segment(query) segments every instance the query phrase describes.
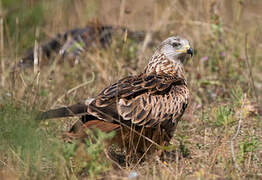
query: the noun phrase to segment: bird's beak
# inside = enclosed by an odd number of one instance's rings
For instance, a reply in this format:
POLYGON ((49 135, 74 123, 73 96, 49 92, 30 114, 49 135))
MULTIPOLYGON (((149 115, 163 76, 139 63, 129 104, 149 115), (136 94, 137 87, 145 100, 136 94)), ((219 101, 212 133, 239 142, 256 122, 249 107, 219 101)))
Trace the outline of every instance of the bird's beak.
POLYGON ((188 45, 186 45, 184 49, 180 50, 176 50, 176 52, 182 52, 188 54, 190 54, 192 58, 193 54, 193 49, 188 45))

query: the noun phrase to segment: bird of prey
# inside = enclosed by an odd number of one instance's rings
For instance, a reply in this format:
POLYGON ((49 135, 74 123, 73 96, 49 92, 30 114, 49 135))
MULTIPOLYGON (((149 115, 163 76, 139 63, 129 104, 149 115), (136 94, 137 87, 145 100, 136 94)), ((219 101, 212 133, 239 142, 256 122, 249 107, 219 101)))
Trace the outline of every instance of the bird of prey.
MULTIPOLYGON (((122 34, 126 33, 130 38, 140 41, 144 40, 145 34, 143 31, 132 31, 124 27, 113 26, 109 25, 102 25, 96 22, 97 23, 89 23, 86 27, 82 28, 76 28, 68 31, 62 34, 57 34, 57 36, 46 43, 40 46, 40 51, 38 54, 43 58, 50 59, 51 55, 60 54, 62 58, 69 57, 73 59, 77 62, 79 61, 79 57, 83 52, 88 50, 91 47, 100 47, 104 48, 110 45, 113 36, 117 34, 122 34)), ((34 63, 34 49, 30 49, 21 59, 18 63, 14 68, 22 69, 28 67, 32 67, 34 63)))
POLYGON ((115 141, 130 147, 130 138, 132 142, 131 146, 141 149, 138 151, 144 151, 152 145, 160 146, 169 142, 176 128, 177 124, 184 112, 187 106, 189 98, 189 92, 185 76, 184 65, 187 60, 193 55, 193 51, 187 39, 177 36, 172 36, 163 41, 157 48, 145 69, 141 74, 126 77, 111 85, 102 90, 94 99, 89 99, 84 102, 67 107, 47 111, 39 115, 41 119, 57 118, 73 116, 81 116, 80 121, 74 125, 70 132, 74 133, 80 122, 82 128, 87 129, 97 128, 104 132, 116 131, 115 141))

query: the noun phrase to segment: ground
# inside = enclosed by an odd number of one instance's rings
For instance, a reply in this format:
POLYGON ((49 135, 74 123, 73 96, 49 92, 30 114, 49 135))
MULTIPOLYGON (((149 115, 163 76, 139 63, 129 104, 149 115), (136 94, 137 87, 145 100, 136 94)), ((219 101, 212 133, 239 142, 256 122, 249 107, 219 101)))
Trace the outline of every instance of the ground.
POLYGON ((139 179, 262 179, 262 123, 261 119, 262 81, 262 45, 261 28, 262 15, 261 11, 262 3, 258 0, 241 0, 237 1, 229 0, 195 1, 169 0, 159 1, 147 0, 143 1, 127 0, 98 1, 92 0, 63 1, 21 0, 1 0, 0 5, 0 34, 1 38, 0 49, 1 54, 0 87, 0 179, 127 179, 137 174, 139 179), (108 156, 105 150, 106 145, 104 140, 114 135, 100 133, 95 142, 91 139, 87 139, 85 145, 78 142, 66 143, 62 140, 62 135, 77 118, 71 118, 51 120, 40 122, 34 120, 38 111, 72 104, 78 102, 84 98, 93 97, 103 88, 121 77, 141 72, 148 61, 156 45, 162 40, 169 36, 175 34, 182 36, 190 40, 195 54, 185 67, 191 95, 190 104, 178 126, 172 141, 172 158, 164 159, 154 156, 137 163, 132 163, 121 166, 116 165, 108 156), (81 55, 80 62, 77 66, 66 60, 60 63, 59 58, 51 57, 48 66, 42 66, 37 69, 29 68, 23 71, 11 73, 12 67, 29 47, 43 43, 58 33, 77 27, 83 27, 93 20, 98 20, 102 23, 119 26, 125 26, 135 31, 156 32, 152 38, 153 44, 145 48, 143 43, 121 37, 113 38, 112 45, 106 49, 98 47, 81 55))

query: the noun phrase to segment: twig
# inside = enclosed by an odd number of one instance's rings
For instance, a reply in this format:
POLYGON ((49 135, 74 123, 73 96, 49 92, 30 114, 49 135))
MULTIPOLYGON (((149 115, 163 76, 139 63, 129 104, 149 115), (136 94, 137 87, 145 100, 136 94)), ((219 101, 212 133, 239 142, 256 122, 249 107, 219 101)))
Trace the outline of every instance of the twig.
POLYGON ((1 69, 2 73, 1 77, 2 76, 1 80, 1 84, 4 88, 5 77, 4 76, 5 69, 4 58, 4 36, 3 32, 4 34, 3 23, 3 18, 1 18, 0 21, 0 39, 1 37, 0 43, 0 47, 1 61, 0 59, 1 63, 1 69))
POLYGON ((95 75, 92 71, 92 79, 77 86, 69 90, 68 90, 66 94, 64 94, 58 98, 56 102, 52 105, 52 109, 54 106, 57 106, 55 105, 65 97, 65 95, 67 95, 80 88, 94 81, 95 75))
POLYGON ((18 160, 19 161, 25 166, 26 166, 26 164, 17 154, 13 149, 9 147, 10 150, 13 154, 18 160))
POLYGON ((148 45, 152 40, 152 31, 148 31, 146 34, 145 38, 143 42, 143 44, 141 49, 141 53, 142 55, 145 51, 145 50, 148 46, 148 45))
POLYGON ((113 159, 112 159, 108 153, 108 152, 105 148, 104 152, 107 158, 113 162, 119 169, 123 170, 123 167, 122 169, 121 164, 120 166, 118 162, 117 162, 113 159))
POLYGON ((13 172, 15 172, 15 170, 9 167, 8 164, 0 159, 0 161, 2 164, 13 172))
POLYGON ((247 66, 249 73, 249 77, 250 83, 252 86, 252 88, 254 92, 256 100, 257 105, 258 103, 258 96, 254 83, 254 81, 252 69, 249 62, 248 51, 248 46, 247 48, 248 44, 248 35, 246 32, 245 37, 245 58, 247 66))
POLYGON ((37 27, 36 32, 36 36, 35 34, 36 40, 35 38, 34 53, 34 58, 33 62, 34 66, 33 65, 34 73, 35 74, 37 74, 39 66, 39 60, 38 56, 39 58, 38 51, 39 51, 37 39, 39 36, 39 30, 37 27))
MULTIPOLYGON (((137 166, 145 156, 151 147, 151 146, 155 144, 151 142, 151 144, 149 146, 140 158, 134 167, 135 169, 137 166)), ((134 130, 134 132, 135 132, 135 131, 134 130)))
POLYGON ((246 99, 246 94, 244 94, 244 96, 241 107, 241 111, 240 112, 238 125, 237 130, 234 136, 232 137, 231 142, 231 151, 235 167, 238 171, 241 171, 241 169, 238 164, 236 160, 236 158, 234 148, 234 142, 238 135, 240 130, 243 119, 242 110, 243 110, 246 99))
POLYGON ((119 19, 118 25, 122 25, 120 24, 124 22, 123 18, 124 20, 125 8, 126 0, 121 0, 120 6, 119 19))
POLYGON ((142 136, 141 136, 144 130, 144 126, 143 126, 140 133, 139 138, 137 142, 137 144, 135 148, 135 152, 136 154, 140 141, 142 136))
POLYGON ((29 87, 28 86, 25 81, 21 73, 19 75, 25 88, 29 87))
POLYGON ((148 46, 148 45, 152 40, 152 31, 147 31, 147 32, 144 39, 142 46, 142 49, 141 47, 138 53, 138 63, 139 65, 143 63, 141 62, 143 62, 145 57, 144 58, 144 53, 146 49, 148 46))
MULTIPOLYGON (((162 149, 163 149, 163 146, 160 145, 146 136, 142 134, 136 130, 131 128, 131 127, 117 119, 103 112, 97 108, 93 106, 89 106, 89 108, 93 109, 98 112, 102 114, 108 118, 108 120, 116 121, 117 122, 124 127, 125 127, 131 131, 132 131, 138 135, 141 135, 143 138, 151 143, 150 148, 152 144, 156 146, 157 148, 162 149)), ((80 115, 84 115, 89 113, 83 113, 80 115)))

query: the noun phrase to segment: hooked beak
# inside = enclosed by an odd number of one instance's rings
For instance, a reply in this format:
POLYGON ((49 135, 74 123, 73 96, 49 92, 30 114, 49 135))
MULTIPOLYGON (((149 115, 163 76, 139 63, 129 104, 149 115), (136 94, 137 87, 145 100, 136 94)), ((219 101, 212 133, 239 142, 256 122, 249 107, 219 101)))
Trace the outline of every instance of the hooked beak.
POLYGON ((188 54, 190 54, 191 58, 193 55, 193 49, 188 45, 186 45, 184 49, 180 50, 176 50, 176 52, 182 52, 188 54))

